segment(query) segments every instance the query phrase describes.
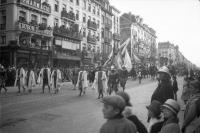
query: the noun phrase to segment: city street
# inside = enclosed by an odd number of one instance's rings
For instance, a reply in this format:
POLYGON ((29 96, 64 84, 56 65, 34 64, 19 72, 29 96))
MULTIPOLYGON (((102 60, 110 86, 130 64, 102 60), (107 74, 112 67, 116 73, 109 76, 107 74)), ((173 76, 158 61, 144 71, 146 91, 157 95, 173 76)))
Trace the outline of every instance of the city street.
MULTIPOLYGON (((101 126, 105 121, 102 114, 102 104, 97 98, 97 94, 95 90, 91 89, 87 89, 86 95, 79 97, 78 94, 78 90, 72 90, 73 87, 71 83, 67 82, 62 88, 60 94, 49 94, 46 87, 45 94, 41 94, 41 89, 38 88, 34 90, 32 94, 17 94, 17 88, 11 88, 7 95, 1 94, 0 98, 1 104, 0 127, 0 131, 4 133, 53 133, 57 132, 62 133, 98 133, 101 126)), ((131 101, 133 105, 133 111, 143 123, 147 126, 146 119, 147 121, 147 114, 146 105, 148 105, 152 94, 157 85, 157 81, 151 81, 150 79, 146 79, 140 84, 136 81, 129 79, 126 91, 131 95, 131 101)), ((182 87, 182 82, 183 78, 178 78, 179 89, 178 96, 179 98, 182 87)), ((182 115, 182 112, 179 114, 182 115)))

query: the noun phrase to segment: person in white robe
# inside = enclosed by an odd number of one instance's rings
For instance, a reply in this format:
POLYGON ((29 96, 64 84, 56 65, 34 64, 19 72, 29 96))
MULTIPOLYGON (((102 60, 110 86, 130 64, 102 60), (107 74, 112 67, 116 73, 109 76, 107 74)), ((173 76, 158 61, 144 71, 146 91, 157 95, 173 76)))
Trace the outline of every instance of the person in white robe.
POLYGON ((32 92, 32 88, 36 85, 35 78, 35 74, 31 68, 30 67, 26 74, 26 85, 28 89, 28 92, 31 93, 32 92))
POLYGON ((55 68, 54 69, 51 74, 51 86, 54 91, 55 94, 57 94, 60 90, 62 83, 61 71, 59 69, 55 68))
POLYGON ((18 93, 22 92, 21 91, 21 88, 23 88, 23 92, 25 92, 26 88, 25 87, 25 81, 26 73, 23 67, 19 67, 16 71, 16 75, 15 78, 16 76, 14 86, 17 86, 18 88, 18 93))
POLYGON ((81 95, 86 93, 86 88, 88 87, 87 72, 82 65, 80 72, 79 70, 77 85, 76 85, 80 91, 79 96, 81 96, 81 95))
POLYGON ((93 84, 93 88, 96 88, 98 92, 98 99, 103 98, 103 95, 106 91, 108 87, 107 84, 107 79, 106 72, 102 70, 102 68, 100 65, 99 69, 95 74, 95 79, 93 84))

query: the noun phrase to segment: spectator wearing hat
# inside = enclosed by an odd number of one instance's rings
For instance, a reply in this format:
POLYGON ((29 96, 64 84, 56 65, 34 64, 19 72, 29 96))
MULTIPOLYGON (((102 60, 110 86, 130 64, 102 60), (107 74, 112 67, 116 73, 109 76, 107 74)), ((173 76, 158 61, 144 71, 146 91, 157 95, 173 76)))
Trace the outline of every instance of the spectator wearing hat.
POLYGON ((128 95, 129 94, 123 91, 119 91, 115 94, 121 96, 125 101, 126 105, 125 110, 124 108, 123 114, 126 118, 135 124, 137 129, 139 133, 147 133, 147 130, 143 123, 139 120, 137 116, 132 113, 132 108, 131 110, 132 104, 130 102, 130 96, 128 95))
POLYGON ((123 89, 124 92, 126 84, 128 77, 128 71, 127 71, 125 66, 123 66, 121 71, 120 69, 119 72, 119 76, 120 74, 119 78, 120 84, 123 89))
POLYGON ((192 91, 193 89, 191 96, 187 102, 186 107, 186 109, 184 113, 184 118, 182 128, 182 133, 200 133, 200 84, 198 80, 195 80, 190 83, 191 88, 193 88, 192 91))
POLYGON ((176 75, 171 76, 173 77, 172 80, 173 78, 172 88, 173 86, 174 96, 175 100, 177 100, 177 96, 178 86, 177 82, 176 75))
POLYGON ((159 101, 153 100, 150 105, 146 107, 148 110, 149 124, 148 129, 148 133, 159 133, 163 125, 164 121, 164 120, 161 114, 161 103, 159 101))
POLYGON ((152 96, 151 99, 151 103, 154 100, 156 100, 160 102, 162 104, 168 99, 174 99, 174 93, 173 88, 171 82, 171 77, 169 71, 169 69, 165 66, 164 66, 160 68, 158 72, 158 79, 159 81, 158 86, 155 91, 154 91, 152 96))
POLYGON ((100 133, 137 133, 137 130, 135 124, 134 124, 130 121, 123 117, 122 113, 126 105, 124 100, 121 96, 115 95, 112 96, 107 96, 102 99, 103 106, 103 110, 102 111, 105 119, 107 119, 107 122, 104 123, 100 129, 100 133))
POLYGON ((165 120, 162 128, 161 129, 160 133, 181 133, 179 125, 179 120, 177 116, 179 111, 180 111, 180 105, 177 103, 178 102, 172 99, 168 99, 162 106, 162 110, 164 117, 165 120))

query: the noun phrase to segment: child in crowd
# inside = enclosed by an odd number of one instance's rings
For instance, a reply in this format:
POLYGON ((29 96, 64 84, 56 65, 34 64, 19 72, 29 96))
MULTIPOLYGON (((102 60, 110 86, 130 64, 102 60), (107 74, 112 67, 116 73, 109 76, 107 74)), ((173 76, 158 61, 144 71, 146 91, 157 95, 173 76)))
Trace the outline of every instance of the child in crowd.
POLYGON ((149 124, 148 129, 148 133, 159 133, 163 125, 164 121, 164 120, 161 114, 161 103, 159 101, 153 100, 150 105, 146 107, 148 110, 149 124))
POLYGON ((122 113, 125 107, 125 103, 124 99, 120 96, 116 95, 113 96, 107 96, 102 99, 103 107, 103 114, 105 119, 107 119, 107 123, 106 121, 102 126, 100 130, 100 133, 137 133, 137 130, 135 125, 130 121, 123 117, 122 113))
POLYGON ((147 133, 147 130, 143 123, 139 120, 137 116, 132 113, 132 104, 130 102, 130 98, 129 94, 123 91, 119 91, 115 94, 121 96, 125 101, 126 105, 125 110, 124 108, 123 114, 126 118, 135 124, 137 129, 139 133, 147 133))
POLYGON ((179 111, 180 111, 180 105, 177 103, 178 102, 172 99, 168 99, 162 106, 162 109, 164 116, 165 121, 162 128, 161 129, 160 133, 181 133, 179 125, 179 120, 177 116, 179 111))

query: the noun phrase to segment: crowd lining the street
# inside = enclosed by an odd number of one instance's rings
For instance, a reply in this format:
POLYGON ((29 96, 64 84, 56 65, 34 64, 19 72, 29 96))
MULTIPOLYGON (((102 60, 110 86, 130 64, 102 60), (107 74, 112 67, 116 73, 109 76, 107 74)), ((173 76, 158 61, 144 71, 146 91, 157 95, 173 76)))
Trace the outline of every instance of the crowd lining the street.
POLYGON ((73 69, 66 69, 59 67, 50 68, 46 65, 39 69, 24 66, 14 67, 10 67, 6 69, 1 65, 0 70, 0 79, 1 91, 3 88, 6 94, 7 90, 6 85, 13 85, 18 87, 18 93, 21 93, 21 88, 25 93, 27 89, 30 94, 37 83, 42 87, 42 93, 45 93, 45 88, 47 85, 49 93, 52 91, 56 94, 60 89, 64 80, 68 80, 72 81, 75 90, 79 90, 79 96, 85 95, 88 87, 96 89, 98 93, 98 98, 104 105, 102 110, 104 117, 107 121, 102 126, 99 133, 182 133, 200 133, 200 72, 196 71, 186 71, 184 81, 181 99, 185 102, 184 117, 182 127, 179 126, 179 120, 177 116, 181 108, 177 100, 178 83, 176 79, 177 75, 175 71, 169 70, 165 65, 158 70, 152 67, 151 73, 144 73, 140 67, 137 72, 133 70, 129 73, 123 65, 122 70, 118 70, 113 66, 107 68, 100 66, 96 68, 90 69, 84 66, 72 68, 73 69), (151 104, 146 107, 148 111, 148 120, 149 126, 146 128, 140 120, 132 112, 129 94, 125 92, 126 81, 130 75, 134 77, 136 76, 139 80, 139 84, 143 78, 148 77, 149 74, 152 79, 158 79, 158 85, 151 97, 151 104), (122 91, 118 91, 121 85, 122 91))

